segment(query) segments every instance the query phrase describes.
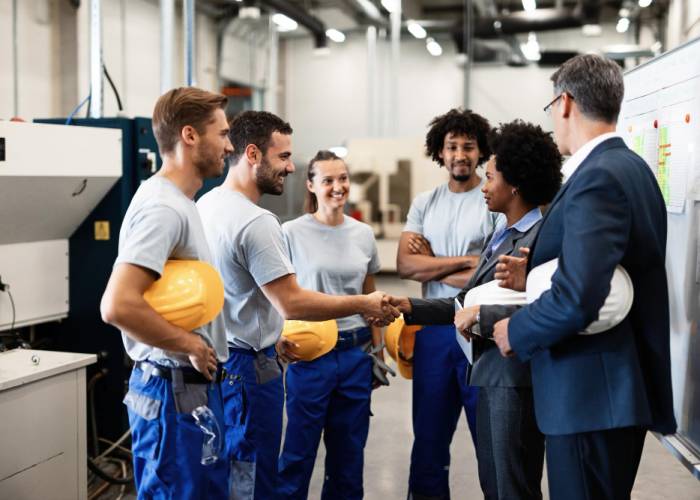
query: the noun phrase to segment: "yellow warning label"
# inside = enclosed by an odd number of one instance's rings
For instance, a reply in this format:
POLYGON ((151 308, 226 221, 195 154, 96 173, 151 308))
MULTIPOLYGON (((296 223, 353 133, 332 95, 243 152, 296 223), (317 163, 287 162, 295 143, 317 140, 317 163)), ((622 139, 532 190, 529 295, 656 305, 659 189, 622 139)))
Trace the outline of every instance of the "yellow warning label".
POLYGON ((94 240, 110 240, 110 221, 94 221, 94 240))

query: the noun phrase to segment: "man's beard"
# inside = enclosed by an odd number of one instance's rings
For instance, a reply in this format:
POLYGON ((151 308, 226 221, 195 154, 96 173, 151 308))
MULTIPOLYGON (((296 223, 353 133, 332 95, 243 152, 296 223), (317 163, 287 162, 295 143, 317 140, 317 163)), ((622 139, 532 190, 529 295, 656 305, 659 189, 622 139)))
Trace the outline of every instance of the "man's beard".
POLYGON ((451 175, 452 179, 453 179, 458 182, 465 182, 469 180, 471 178, 471 174, 466 174, 468 175, 451 175))
POLYGON ((280 195, 283 194, 284 184, 278 182, 279 175, 265 158, 263 158, 256 172, 256 184, 260 192, 264 194, 280 195))
POLYGON ((213 178, 222 175, 223 171, 221 167, 222 159, 205 145, 201 145, 198 150, 196 155, 193 159, 193 163, 196 169, 203 178, 213 178))

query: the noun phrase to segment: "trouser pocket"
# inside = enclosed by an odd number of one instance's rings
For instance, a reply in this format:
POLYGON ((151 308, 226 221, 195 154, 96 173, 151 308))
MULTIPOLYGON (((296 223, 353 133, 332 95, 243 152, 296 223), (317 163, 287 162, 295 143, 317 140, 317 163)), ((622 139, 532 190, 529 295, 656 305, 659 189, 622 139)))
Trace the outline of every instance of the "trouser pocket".
POLYGON ((127 406, 132 438, 132 449, 133 455, 150 460, 154 460, 158 455, 161 436, 161 430, 160 413, 162 402, 130 389, 122 402, 127 406))

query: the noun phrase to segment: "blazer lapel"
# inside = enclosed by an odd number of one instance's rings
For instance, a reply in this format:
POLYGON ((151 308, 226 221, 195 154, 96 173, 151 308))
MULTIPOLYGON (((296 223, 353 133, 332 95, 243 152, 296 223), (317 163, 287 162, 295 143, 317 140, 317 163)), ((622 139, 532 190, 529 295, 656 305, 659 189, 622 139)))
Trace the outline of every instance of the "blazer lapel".
POLYGON ((516 242, 525 234, 515 230, 511 230, 509 234, 506 238, 493 253, 488 260, 484 262, 477 270, 475 274, 475 283, 480 282, 484 276, 492 270, 498 262, 498 257, 501 255, 506 255, 511 253, 515 247, 516 242))

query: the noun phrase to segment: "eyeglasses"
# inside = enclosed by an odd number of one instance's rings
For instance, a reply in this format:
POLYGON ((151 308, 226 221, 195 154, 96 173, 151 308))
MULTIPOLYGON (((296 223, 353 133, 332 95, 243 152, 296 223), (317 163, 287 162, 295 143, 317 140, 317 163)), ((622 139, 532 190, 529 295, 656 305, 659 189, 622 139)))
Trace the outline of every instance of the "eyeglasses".
POLYGON ((574 98, 571 94, 564 92, 562 92, 562 93, 558 95, 549 103, 543 108, 543 111, 548 115, 552 114, 551 113, 552 106, 566 93, 571 100, 575 99, 574 98))

